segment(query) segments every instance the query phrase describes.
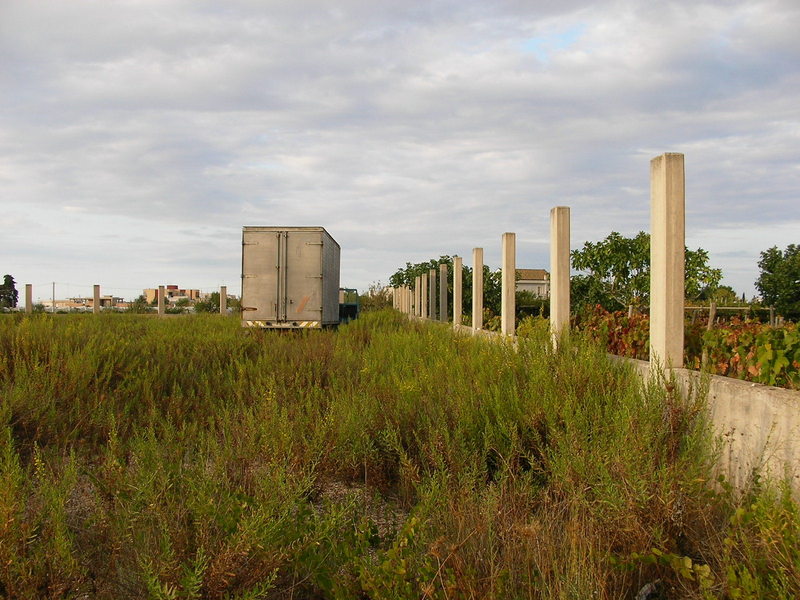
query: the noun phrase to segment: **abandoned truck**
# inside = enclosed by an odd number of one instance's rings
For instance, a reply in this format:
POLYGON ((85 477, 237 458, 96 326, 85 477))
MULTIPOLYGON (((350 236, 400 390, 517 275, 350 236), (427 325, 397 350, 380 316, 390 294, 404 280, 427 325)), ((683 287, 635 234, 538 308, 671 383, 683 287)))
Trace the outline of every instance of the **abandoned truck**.
POLYGON ((244 226, 242 240, 242 325, 246 327, 289 329, 311 328, 318 329, 338 325, 340 318, 340 246, 323 227, 244 226))

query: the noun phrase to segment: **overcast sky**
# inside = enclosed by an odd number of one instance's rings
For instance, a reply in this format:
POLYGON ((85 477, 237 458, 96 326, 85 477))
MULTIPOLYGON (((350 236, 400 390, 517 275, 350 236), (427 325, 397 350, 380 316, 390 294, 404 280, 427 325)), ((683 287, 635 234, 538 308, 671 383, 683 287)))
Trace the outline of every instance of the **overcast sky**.
POLYGON ((314 1, 0 1, 0 270, 34 286, 34 297, 48 298, 55 280, 58 296, 90 295, 92 283, 127 299, 161 283, 210 290, 222 284, 239 293, 242 225, 323 225, 342 246, 342 285, 362 288, 387 278, 400 266, 445 254, 471 257, 472 247, 484 247, 488 264, 498 268, 502 232, 516 231, 518 268, 548 268, 549 209, 559 204, 572 207, 572 248, 619 231, 627 236, 649 228, 649 160, 664 151, 685 153, 687 246, 706 248, 731 287, 753 295, 759 251, 800 241, 800 1, 701 1, 458 0, 433 2, 364 0, 314 1))

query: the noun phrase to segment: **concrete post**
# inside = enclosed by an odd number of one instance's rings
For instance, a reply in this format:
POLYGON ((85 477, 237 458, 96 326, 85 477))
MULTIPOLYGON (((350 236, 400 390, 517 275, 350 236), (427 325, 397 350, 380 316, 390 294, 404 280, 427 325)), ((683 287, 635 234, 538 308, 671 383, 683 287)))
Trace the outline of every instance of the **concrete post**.
POLYGON ((415 313, 414 313, 417 317, 421 317, 422 313, 422 298, 423 298, 421 277, 416 275, 415 280, 415 313))
POLYGON ((100 285, 95 284, 93 287, 93 314, 100 314, 100 285))
POLYGON ((565 206, 551 208, 550 216, 550 329, 553 342, 557 343, 563 331, 569 328, 570 308, 570 208, 565 206))
POLYGON ((439 320, 443 323, 449 321, 447 317, 448 313, 447 307, 448 307, 447 295, 448 287, 447 283, 448 281, 448 271, 447 264, 443 263, 439 267, 439 320))
POLYGON ((430 269, 428 273, 429 285, 428 294, 429 310, 429 318, 435 321, 437 317, 436 302, 436 269, 430 269))
POLYGON ((33 313, 32 290, 32 284, 25 284, 25 312, 29 314, 33 313))
POLYGON ((462 258, 458 256, 453 256, 453 323, 457 325, 461 324, 463 295, 462 286, 462 274, 463 276, 462 258))
POLYGON ((220 314, 227 315, 227 286, 220 286, 220 314))
POLYGON ((474 331, 482 329, 483 325, 483 248, 473 248, 473 274, 472 297, 472 327, 474 331))
POLYGON ((162 317, 165 313, 165 286, 161 285, 162 286, 158 286, 158 315, 162 317))
POLYGON ((412 290, 409 286, 404 288, 405 292, 404 297, 405 299, 404 303, 405 313, 411 315, 412 297, 412 290))
POLYGON ((502 236, 502 260, 501 283, 501 334, 506 335, 513 336, 515 332, 515 308, 516 274, 515 247, 515 233, 506 232, 502 236))
POLYGON ((428 317, 428 276, 424 275, 420 275, 421 285, 421 296, 420 309, 421 307, 420 317, 424 319, 428 317))
POLYGON ((651 254, 650 317, 650 356, 651 366, 657 363, 663 368, 681 368, 683 363, 684 328, 683 324, 684 288, 685 214, 685 192, 684 155, 677 153, 666 153, 651 160, 651 254))

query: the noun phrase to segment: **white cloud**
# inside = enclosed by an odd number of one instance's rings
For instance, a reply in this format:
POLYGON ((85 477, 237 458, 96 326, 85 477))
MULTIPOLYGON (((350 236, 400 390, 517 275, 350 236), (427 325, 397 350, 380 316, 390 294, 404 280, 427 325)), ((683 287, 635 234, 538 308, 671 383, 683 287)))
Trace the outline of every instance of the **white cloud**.
MULTIPOLYGON (((246 224, 324 224, 344 247, 343 282, 360 286, 387 277, 404 262, 486 246, 488 262, 498 262, 500 233, 517 230, 524 266, 547 266, 547 213, 554 204, 572 205, 574 246, 616 230, 629 234, 648 227, 648 159, 666 150, 686 153, 687 231, 711 251, 712 262, 725 262, 722 240, 744 222, 751 231, 794 219, 800 180, 800 45, 793 28, 800 14, 797 2, 526 2, 369 2, 365 0, 326 2, 30 2, 11 0, 0 5, 0 199, 5 212, 41 225, 31 245, 27 231, 12 232, 15 251, 4 259, 17 279, 50 280, 53 269, 72 279, 96 279, 101 273, 121 286, 143 287, 187 277, 238 284, 240 227, 246 224), (129 240, 134 253, 98 252, 114 239, 129 240), (177 227, 199 234, 172 236, 177 227), (89 263, 76 259, 88 252, 97 257, 89 263)), ((747 265, 729 263, 744 290, 755 278, 758 237, 747 239, 747 265)))

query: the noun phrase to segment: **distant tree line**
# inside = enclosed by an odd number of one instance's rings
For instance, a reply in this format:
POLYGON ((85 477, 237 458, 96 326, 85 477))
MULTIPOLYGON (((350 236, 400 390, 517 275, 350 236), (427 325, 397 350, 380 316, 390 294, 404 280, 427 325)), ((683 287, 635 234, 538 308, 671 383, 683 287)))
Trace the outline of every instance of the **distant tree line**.
MULTIPOLYGON (((623 310, 630 306, 645 308, 649 305, 650 283, 650 235, 643 231, 630 238, 613 231, 602 241, 584 243, 583 247, 571 252, 571 266, 577 273, 571 277, 571 302, 577 312, 598 305, 610 311, 623 310)), ((758 264, 760 273, 755 284, 764 306, 774 306, 779 314, 793 320, 800 319, 800 245, 791 244, 784 250, 774 247, 761 252, 758 264)), ((694 302, 713 301, 724 304, 735 304, 744 302, 730 286, 721 285, 723 274, 721 269, 710 266, 708 252, 702 248, 693 249, 685 248, 685 300, 694 302)), ((448 271, 452 274, 453 258, 446 255, 439 258, 413 264, 409 262, 390 277, 390 285, 413 287, 417 276, 427 276, 431 269, 437 270, 437 285, 439 264, 448 264, 448 271)), ((501 299, 501 270, 492 271, 484 264, 484 306, 490 314, 499 314, 501 299)), ((517 304, 546 316, 549 312, 549 300, 537 298, 528 292, 517 292, 517 304)), ((467 315, 472 313, 472 267, 462 265, 463 294, 463 312, 467 315)), ((448 314, 452 314, 452 277, 445 283, 448 287, 448 314)))

